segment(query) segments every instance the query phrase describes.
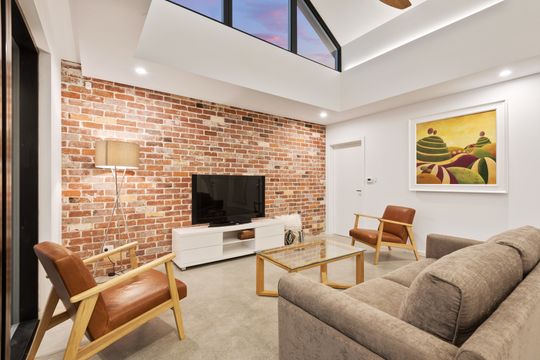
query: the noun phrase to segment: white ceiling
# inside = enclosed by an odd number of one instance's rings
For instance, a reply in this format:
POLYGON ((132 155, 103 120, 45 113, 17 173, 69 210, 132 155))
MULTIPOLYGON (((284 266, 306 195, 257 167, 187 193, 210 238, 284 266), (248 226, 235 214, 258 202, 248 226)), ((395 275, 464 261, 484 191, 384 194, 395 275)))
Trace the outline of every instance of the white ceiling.
POLYGON ((400 16, 427 0, 412 0, 412 6, 404 10, 399 10, 386 5, 378 0, 313 0, 311 1, 342 47, 343 46, 356 39, 377 28, 396 17, 400 16))
POLYGON ((85 75, 308 121, 329 124, 393 107, 507 80, 496 76, 502 67, 513 67, 513 77, 528 75, 540 71, 540 47, 535 34, 540 33, 540 2, 536 0, 417 0, 407 12, 392 9, 375 0, 312 0, 314 4, 343 47, 343 63, 347 71, 339 73, 162 0, 18 0, 22 7, 35 38, 45 38, 43 49, 56 52, 57 56, 82 63, 85 75), (135 66, 144 66, 148 71, 148 75, 140 76, 133 71, 135 66), (330 115, 324 120, 318 116, 323 109, 330 115), (37 11, 38 16, 31 15, 31 8, 37 11))

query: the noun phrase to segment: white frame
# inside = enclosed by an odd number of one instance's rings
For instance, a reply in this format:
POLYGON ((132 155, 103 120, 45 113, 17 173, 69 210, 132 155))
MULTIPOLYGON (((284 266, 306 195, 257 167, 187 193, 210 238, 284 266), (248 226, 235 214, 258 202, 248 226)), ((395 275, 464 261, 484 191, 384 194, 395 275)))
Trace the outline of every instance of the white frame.
POLYGON ((410 120, 409 125, 409 191, 439 192, 457 192, 480 193, 500 193, 504 194, 508 193, 508 163, 507 118, 507 104, 506 100, 503 100, 436 114, 410 120), (482 112, 496 110, 496 120, 497 138, 496 142, 497 160, 497 184, 480 184, 476 185, 454 184, 416 184, 416 125, 420 123, 438 120, 482 112))

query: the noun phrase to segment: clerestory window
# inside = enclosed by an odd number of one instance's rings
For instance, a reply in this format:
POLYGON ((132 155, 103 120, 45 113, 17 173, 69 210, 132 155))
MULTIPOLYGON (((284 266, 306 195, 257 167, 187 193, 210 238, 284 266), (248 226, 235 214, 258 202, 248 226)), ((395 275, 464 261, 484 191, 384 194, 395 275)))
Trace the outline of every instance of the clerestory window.
POLYGON ((341 48, 309 0, 167 0, 171 2, 198 13, 284 49, 328 67, 341 71, 341 48))

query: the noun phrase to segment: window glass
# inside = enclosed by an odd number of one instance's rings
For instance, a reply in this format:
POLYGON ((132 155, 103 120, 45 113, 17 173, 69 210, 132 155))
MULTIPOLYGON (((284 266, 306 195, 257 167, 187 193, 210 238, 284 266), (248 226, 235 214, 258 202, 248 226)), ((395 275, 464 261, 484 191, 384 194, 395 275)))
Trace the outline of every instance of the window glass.
POLYGON ((170 0, 174 3, 178 4, 202 14, 212 18, 219 21, 223 20, 223 0, 170 0))
POLYGON ((288 33, 289 23, 289 0, 233 0, 232 15, 234 27, 257 37, 286 49, 289 49, 289 37, 288 33))
POLYGON ((328 37, 304 2, 300 0, 298 1, 297 22, 297 53, 303 56, 334 69, 336 68, 336 62, 337 52, 336 48, 328 37))

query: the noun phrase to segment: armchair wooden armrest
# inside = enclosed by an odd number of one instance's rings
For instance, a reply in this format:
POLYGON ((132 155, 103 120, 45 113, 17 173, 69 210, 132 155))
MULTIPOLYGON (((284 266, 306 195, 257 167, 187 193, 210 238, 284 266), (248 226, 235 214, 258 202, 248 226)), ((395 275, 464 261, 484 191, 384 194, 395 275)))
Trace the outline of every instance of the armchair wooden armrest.
MULTIPOLYGON (((173 253, 171 253, 148 263, 130 271, 118 277, 112 279, 104 283, 99 284, 93 287, 70 298, 70 302, 74 304, 89 298, 98 294, 125 281, 143 273, 160 265, 170 262, 177 256, 173 253)), ((131 245, 128 244, 124 246, 131 245)))
POLYGON ((137 268, 138 264, 135 249, 139 243, 136 242, 133 242, 120 246, 110 251, 99 254, 88 258, 83 260, 84 264, 91 264, 103 259, 111 256, 125 251, 129 251, 130 255, 130 260, 131 268, 137 268))
POLYGON ((380 222, 386 223, 390 223, 400 225, 407 227, 412 227, 413 225, 412 224, 390 220, 379 217, 369 215, 361 214, 354 214, 356 218, 355 223, 355 228, 358 228, 358 225, 360 217, 363 217, 377 220, 380 222))

